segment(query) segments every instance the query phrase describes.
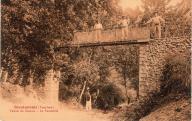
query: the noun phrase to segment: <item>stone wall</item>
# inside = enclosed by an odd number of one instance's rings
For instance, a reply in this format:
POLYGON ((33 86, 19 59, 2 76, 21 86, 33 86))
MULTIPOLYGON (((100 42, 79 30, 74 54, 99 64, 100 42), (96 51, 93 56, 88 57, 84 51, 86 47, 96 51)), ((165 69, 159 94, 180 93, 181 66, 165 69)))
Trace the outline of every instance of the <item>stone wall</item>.
POLYGON ((176 54, 177 55, 181 54, 182 55, 185 57, 190 58, 190 54, 191 46, 190 38, 184 37, 182 38, 168 38, 151 40, 149 43, 140 45, 139 52, 140 52, 139 57, 139 94, 140 96, 144 96, 148 94, 150 92, 156 90, 158 91, 160 86, 159 81, 162 75, 162 71, 164 67, 166 58, 176 54))
POLYGON ((45 86, 44 88, 46 99, 50 104, 57 104, 59 100, 59 83, 60 75, 60 71, 55 71, 52 69, 48 71, 45 77, 45 86))

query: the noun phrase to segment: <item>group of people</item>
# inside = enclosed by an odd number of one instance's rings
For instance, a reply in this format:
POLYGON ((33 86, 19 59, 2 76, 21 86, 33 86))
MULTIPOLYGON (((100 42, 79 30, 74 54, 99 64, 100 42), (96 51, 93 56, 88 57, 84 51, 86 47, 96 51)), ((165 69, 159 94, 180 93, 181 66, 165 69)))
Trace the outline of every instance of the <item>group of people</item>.
MULTIPOLYGON (((130 22, 130 21, 129 17, 125 16, 123 16, 119 24, 122 31, 122 37, 127 37, 128 35, 128 29, 130 22)), ((98 20, 94 26, 94 30, 96 31, 96 40, 100 40, 101 38, 101 30, 103 30, 103 27, 100 21, 98 20)))
MULTIPOLYGON (((165 22, 165 21, 160 15, 159 16, 157 12, 155 12, 153 17, 150 19, 145 23, 142 25, 150 25, 150 34, 151 38, 161 38, 162 36, 162 26, 165 22)), ((130 18, 127 16, 123 16, 119 23, 120 27, 122 31, 122 37, 127 37, 128 35, 128 29, 130 25, 130 18)), ((103 30, 103 27, 100 21, 97 21, 95 25, 94 24, 94 29, 96 32, 96 38, 97 40, 101 39, 101 30, 103 30)), ((143 16, 141 15, 139 16, 138 16, 135 22, 134 21, 135 27, 140 27, 140 24, 143 18, 143 16)))

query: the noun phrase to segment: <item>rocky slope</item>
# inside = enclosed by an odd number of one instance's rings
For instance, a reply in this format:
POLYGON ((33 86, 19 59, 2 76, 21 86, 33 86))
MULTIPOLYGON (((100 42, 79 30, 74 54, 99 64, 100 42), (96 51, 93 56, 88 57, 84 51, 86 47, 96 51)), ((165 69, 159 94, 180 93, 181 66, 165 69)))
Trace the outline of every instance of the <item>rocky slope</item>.
POLYGON ((153 111, 148 115, 141 119, 139 120, 142 121, 190 121, 191 115, 191 102, 190 104, 191 100, 189 99, 181 99, 177 101, 174 101, 164 104, 155 110, 153 111))

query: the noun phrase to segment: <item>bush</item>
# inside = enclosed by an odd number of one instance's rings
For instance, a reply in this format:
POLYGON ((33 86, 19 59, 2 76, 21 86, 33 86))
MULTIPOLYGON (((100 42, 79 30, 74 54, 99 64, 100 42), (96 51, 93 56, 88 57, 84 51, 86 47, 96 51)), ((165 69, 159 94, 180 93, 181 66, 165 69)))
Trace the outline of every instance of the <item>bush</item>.
POLYGON ((190 93, 190 87, 191 83, 190 79, 191 75, 190 64, 190 58, 187 58, 180 55, 176 55, 178 56, 172 56, 168 58, 167 58, 165 67, 164 68, 163 75, 161 81, 161 90, 166 90, 166 93, 170 93, 171 91, 178 92, 190 93))
POLYGON ((96 104, 95 104, 97 108, 107 110, 109 110, 113 108, 119 104, 124 101, 124 96, 120 88, 119 88, 115 85, 111 83, 106 83, 108 84, 105 84, 100 87, 101 89, 100 88, 100 93, 96 101, 96 104))
POLYGON ((151 92, 148 96, 144 97, 141 98, 130 105, 129 105, 121 111, 118 111, 116 115, 114 115, 114 121, 139 121, 139 119, 145 116, 150 113, 153 108, 157 105, 158 105, 161 98, 163 98, 161 94, 160 96, 160 93, 155 92, 151 92))
MULTIPOLYGON (((110 110, 112 109, 119 104, 124 101, 124 95, 121 94, 123 94, 120 88, 119 88, 115 85, 109 82, 105 82, 101 85, 95 85, 90 87, 90 91, 92 99, 92 105, 95 109, 96 108, 103 110, 110 110), (99 94, 95 94, 97 93, 97 89, 99 89, 99 94)), ((86 101, 86 97, 85 92, 82 98, 81 104, 85 106, 86 101)))

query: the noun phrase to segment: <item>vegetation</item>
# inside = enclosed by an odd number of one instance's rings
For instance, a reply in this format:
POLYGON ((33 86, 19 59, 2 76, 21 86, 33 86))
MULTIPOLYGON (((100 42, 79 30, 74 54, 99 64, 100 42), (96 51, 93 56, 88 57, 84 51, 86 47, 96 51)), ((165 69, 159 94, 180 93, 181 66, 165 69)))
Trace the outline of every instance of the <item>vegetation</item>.
POLYGON ((161 83, 162 83, 161 86, 162 90, 166 89, 168 91, 165 93, 172 93, 170 92, 179 93, 186 93, 190 95, 190 88, 191 84, 190 77, 191 79, 190 62, 190 58, 184 57, 180 55, 176 55, 178 56, 175 56, 168 58, 165 66, 164 72, 161 83))
POLYGON ((17 84, 19 82, 18 79, 20 77, 25 76, 27 77, 23 79, 22 84, 25 85, 27 84, 27 80, 30 71, 40 76, 44 74, 45 70, 49 69, 53 67, 53 51, 51 48, 50 42, 57 29, 56 22, 53 11, 53 7, 50 1, 41 2, 37 0, 27 1, 17 0, 19 1, 9 1, 2 5, 2 29, 2 51, 1 55, 2 59, 2 67, 9 72, 9 76, 14 76, 17 78, 12 82, 17 84), (17 73, 16 74, 11 73, 17 73))
MULTIPOLYGON (((73 65, 68 67, 67 70, 64 70, 62 79, 63 85, 60 92, 62 92, 60 96, 61 99, 72 98, 79 100, 82 98, 83 104, 85 103, 83 97, 82 92, 86 91, 84 87, 90 87, 91 95, 92 93, 95 102, 93 105, 96 107, 104 109, 105 108, 111 109, 112 107, 116 106, 120 103, 129 98, 127 94, 128 87, 125 85, 128 85, 128 81, 131 81, 133 83, 139 83, 133 79, 138 79, 138 61, 137 50, 138 50, 136 46, 126 47, 119 46, 115 48, 107 47, 100 47, 92 49, 80 49, 78 54, 76 52, 76 57, 73 58, 73 65), (111 67, 113 67, 117 75, 117 79, 111 78, 111 67), (123 74, 125 76, 122 80, 120 79, 123 74), (98 90, 99 90, 99 94, 96 94, 98 90), (124 53, 121 52, 124 51, 124 53)), ((132 84, 132 88, 136 88, 138 91, 138 84, 132 84)))
POLYGON ((167 58, 166 64, 165 64, 163 73, 161 81, 161 88, 159 92, 150 92, 147 97, 144 97, 141 99, 128 106, 122 113, 116 115, 115 120, 122 120, 133 121, 131 120, 137 121, 148 114, 153 110, 157 109, 159 107, 163 104, 168 103, 172 101, 177 100, 184 98, 185 99, 189 99, 191 95, 190 96, 191 90, 191 86, 190 88, 191 83, 190 78, 191 78, 190 63, 190 58, 184 57, 180 55, 175 55, 175 56, 167 58))
MULTIPOLYGON (((34 77, 34 82, 38 85, 44 84, 46 72, 51 69, 58 70, 62 72, 60 87, 60 100, 67 100, 74 99, 79 102, 84 103, 84 93, 88 85, 91 89, 91 94, 94 95, 93 98, 97 97, 94 106, 103 109, 111 109, 121 103, 130 100, 127 91, 129 88, 133 88, 138 91, 138 46, 124 46, 110 47, 86 48, 82 49, 78 48, 68 48, 62 51, 55 51, 54 46, 71 42, 75 31, 86 31, 91 30, 97 20, 100 20, 106 29, 111 28, 117 23, 118 18, 122 13, 116 4, 119 0, 42 0, 32 0, 28 1, 24 0, 2 0, 2 32, 1 65, 5 71, 7 71, 9 75, 8 81, 15 84, 19 84, 25 86, 30 84, 29 79, 30 77, 34 77), (115 69, 118 79, 111 79, 110 76, 111 67, 115 69), (128 82, 131 82, 131 86, 128 87, 128 82), (100 94, 94 94, 99 90, 100 94)), ((142 0, 144 5, 143 19, 140 23, 144 23, 153 15, 154 11, 159 11, 168 22, 165 29, 168 31, 167 36, 173 36, 190 35, 190 20, 187 15, 189 10, 187 6, 175 12, 176 8, 168 6, 170 0, 142 0), (184 32, 179 31, 184 29, 184 32), (174 18, 169 20, 168 18, 174 18)), ((188 65, 185 65, 185 61, 168 60, 164 77, 165 82, 162 82, 162 89, 167 89, 172 84, 177 82, 183 85, 189 85, 188 77, 184 75, 189 74, 188 65)), ((144 108, 144 106, 148 105, 153 98, 147 99, 148 103, 145 100, 142 106, 138 104, 139 108, 137 110, 144 108)), ((133 24, 135 19, 134 17, 131 20, 133 24)), ((143 114, 138 116, 142 116, 146 113, 140 112, 143 114)), ((184 1, 180 2, 185 5, 184 1)), ((137 113, 136 109, 133 110, 137 113)))
MULTIPOLYGON (((162 77, 160 81, 161 81, 161 88, 159 92, 150 92, 147 97, 145 97, 141 98, 125 108, 120 110, 116 113, 114 117, 114 121, 120 121, 124 120, 129 121, 137 121, 151 112, 164 104, 168 103, 172 101, 182 99, 180 98, 185 98, 189 99, 190 97, 190 87, 191 83, 190 80, 191 76, 190 63, 190 54, 187 55, 189 56, 184 57, 180 55, 176 55, 167 59, 162 77)), ((187 13, 190 11, 190 7, 187 5, 190 3, 188 0, 184 0, 179 3, 183 6, 181 7, 177 7, 180 5, 172 6, 168 6, 170 0, 159 0, 155 1, 151 0, 143 0, 144 6, 144 10, 145 10, 142 21, 140 22, 144 23, 152 16, 155 11, 158 11, 165 19, 166 20, 165 37, 182 36, 190 36, 191 33, 190 28, 190 24, 188 24, 192 21, 188 18, 190 18, 187 13)))

